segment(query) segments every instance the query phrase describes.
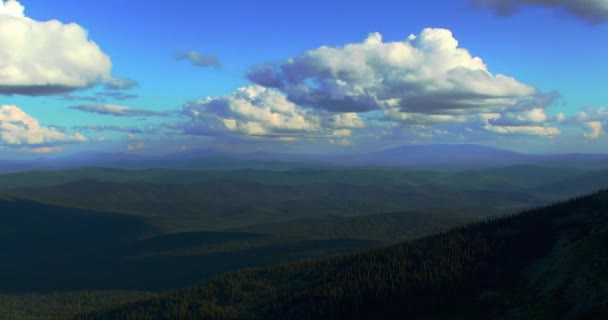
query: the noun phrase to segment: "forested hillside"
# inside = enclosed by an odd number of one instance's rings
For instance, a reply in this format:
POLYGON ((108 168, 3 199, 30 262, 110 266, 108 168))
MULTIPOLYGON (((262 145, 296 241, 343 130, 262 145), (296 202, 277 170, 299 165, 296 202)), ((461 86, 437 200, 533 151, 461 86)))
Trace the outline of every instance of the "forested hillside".
POLYGON ((538 209, 530 210, 514 216, 476 224, 437 235, 359 254, 348 255, 327 260, 303 262, 230 273, 217 277, 200 287, 180 290, 168 296, 128 305, 112 310, 84 315, 78 318, 90 320, 113 319, 284 319, 360 319, 401 318, 406 315, 413 318, 450 318, 465 319, 489 317, 551 319, 578 317, 596 319, 608 316, 608 250, 605 245, 608 240, 608 191, 599 193, 538 209))

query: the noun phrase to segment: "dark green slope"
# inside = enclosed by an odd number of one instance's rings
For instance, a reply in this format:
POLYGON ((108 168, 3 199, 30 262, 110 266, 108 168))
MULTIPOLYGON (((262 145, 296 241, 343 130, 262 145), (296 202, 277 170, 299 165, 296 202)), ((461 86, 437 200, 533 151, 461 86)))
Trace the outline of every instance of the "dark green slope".
POLYGON ((141 218, 124 215, 57 206, 23 200, 0 200, 0 294, 86 290, 164 290, 199 283, 219 273, 246 267, 274 264, 286 261, 325 256, 377 246, 375 241, 351 239, 301 240, 238 232, 198 232, 164 235, 160 235, 141 218))
POLYGON ((33 187, 9 190, 5 193, 38 201, 82 208, 125 213, 145 217, 158 228, 166 232, 180 232, 202 230, 212 230, 330 215, 359 215, 383 212, 410 210, 442 210, 448 208, 469 212, 481 208, 486 215, 504 212, 508 209, 527 207, 546 203, 546 199, 538 197, 527 189, 507 188, 486 189, 479 187, 461 188, 457 186, 437 185, 432 183, 409 185, 409 182, 361 184, 353 182, 329 182, 294 185, 287 181, 285 185, 247 181, 222 180, 188 184, 136 182, 116 182, 86 179, 48 187, 33 187))
POLYGON ((347 216, 326 216, 309 218, 273 223, 254 225, 236 229, 237 231, 307 239, 361 239, 391 242, 406 240, 446 231, 452 228, 480 220, 479 215, 472 211, 454 210, 439 210, 397 212, 383 213, 351 217, 347 216))
POLYGON ((165 297, 128 305, 114 310, 82 316, 78 319, 300 319, 400 319, 404 317, 422 319, 482 319, 487 318, 520 319, 605 318, 608 300, 608 225, 608 191, 526 212, 515 216, 477 224, 433 236, 363 253, 325 260, 290 264, 227 274, 215 278, 204 286, 179 291, 165 297))

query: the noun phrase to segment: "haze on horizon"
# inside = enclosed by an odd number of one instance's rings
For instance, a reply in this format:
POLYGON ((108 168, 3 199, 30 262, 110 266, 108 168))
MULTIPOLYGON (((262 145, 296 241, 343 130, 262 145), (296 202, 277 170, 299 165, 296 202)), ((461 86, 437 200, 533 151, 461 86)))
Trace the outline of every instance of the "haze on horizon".
POLYGON ((85 150, 147 154, 163 154, 206 148, 244 152, 259 151, 309 153, 361 153, 410 144, 479 144, 528 153, 603 153, 608 148, 605 129, 608 124, 608 64, 604 63, 608 52, 608 1, 436 0, 413 4, 403 1, 307 1, 306 5, 268 0, 253 2, 231 0, 213 4, 183 0, 160 5, 141 0, 90 2, 28 0, 0 2, 0 158, 35 158, 41 155, 58 156, 85 150))

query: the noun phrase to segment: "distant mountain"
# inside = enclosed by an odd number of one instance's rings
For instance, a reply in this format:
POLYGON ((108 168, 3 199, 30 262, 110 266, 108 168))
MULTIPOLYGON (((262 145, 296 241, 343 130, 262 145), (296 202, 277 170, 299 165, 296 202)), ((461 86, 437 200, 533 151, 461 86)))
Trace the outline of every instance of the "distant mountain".
POLYGON ((383 166, 446 170, 455 169, 486 168, 519 165, 529 165, 533 164, 593 168, 608 168, 608 154, 568 154, 538 155, 524 154, 492 147, 469 144, 430 144, 428 145, 408 145, 375 152, 355 154, 296 154, 259 151, 250 153, 234 153, 210 149, 191 150, 159 156, 149 156, 127 153, 93 152, 82 152, 54 158, 50 157, 24 161, 14 160, 0 160, 0 172, 10 172, 41 169, 48 170, 96 166, 103 167, 129 169, 158 168, 172 168, 218 170, 261 169, 270 170, 274 168, 285 170, 315 165, 336 166, 383 166))
POLYGON ((398 166, 432 167, 445 166, 449 167, 476 166, 502 166, 527 163, 531 160, 532 156, 496 148, 469 144, 435 144, 433 145, 411 145, 399 147, 357 156, 351 158, 351 162, 355 163, 373 165, 398 166))

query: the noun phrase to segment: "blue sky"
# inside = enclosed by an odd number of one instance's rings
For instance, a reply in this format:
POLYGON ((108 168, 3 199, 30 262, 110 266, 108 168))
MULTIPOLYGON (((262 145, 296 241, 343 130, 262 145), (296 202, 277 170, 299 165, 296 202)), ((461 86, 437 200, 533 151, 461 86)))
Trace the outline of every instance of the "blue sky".
POLYGON ((226 1, 211 3, 177 0, 160 5, 141 0, 76 2, 72 1, 12 0, 3 2, 0 20, 0 89, 0 155, 25 157, 89 150, 115 151, 157 154, 197 148, 220 148, 243 152, 257 150, 304 152, 361 152, 414 143, 478 143, 527 152, 605 152, 608 144, 604 130, 608 124, 608 91, 604 87, 608 80, 608 22, 608 0, 592 0, 583 6, 564 1, 482 0, 384 1, 310 1, 295 3, 280 1, 226 1), (88 34, 80 37, 66 30, 70 23, 88 34), (59 27, 50 25, 49 20, 59 20, 59 27), (459 47, 449 47, 456 39, 459 47), (461 49, 469 53, 463 59, 461 49))

